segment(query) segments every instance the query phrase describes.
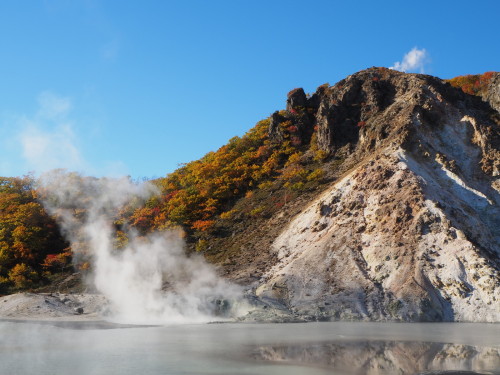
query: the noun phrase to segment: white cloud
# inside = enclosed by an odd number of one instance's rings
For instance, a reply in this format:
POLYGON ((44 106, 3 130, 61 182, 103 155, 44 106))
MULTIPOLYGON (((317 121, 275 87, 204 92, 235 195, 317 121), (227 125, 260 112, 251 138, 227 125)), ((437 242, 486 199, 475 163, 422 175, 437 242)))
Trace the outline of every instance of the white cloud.
POLYGON ((402 72, 419 71, 420 73, 424 73, 424 65, 428 62, 429 56, 425 49, 419 49, 416 46, 404 55, 402 62, 395 62, 389 69, 397 70, 402 72))
POLYGON ((62 97, 50 92, 44 92, 38 96, 39 109, 34 117, 21 117, 18 122, 22 129, 18 135, 18 140, 20 143, 22 151, 22 155, 28 168, 38 173, 58 168, 62 168, 81 171, 86 169, 86 164, 77 146, 77 138, 73 129, 73 125, 67 117, 72 108, 72 104, 69 98, 62 97))
POLYGON ((49 119, 55 119, 60 118, 66 116, 70 112, 72 108, 72 104, 70 99, 68 98, 61 97, 50 92, 46 91, 41 93, 38 97, 39 110, 37 116, 49 119))
POLYGON ((53 169, 64 169, 88 175, 103 176, 121 176, 129 174, 127 166, 119 160, 103 160, 100 153, 106 145, 102 143, 103 135, 98 132, 102 125, 101 121, 94 121, 86 115, 84 129, 82 118, 78 118, 78 112, 71 98, 59 95, 49 91, 44 91, 36 97, 37 106, 32 113, 4 115, 0 114, 0 176, 22 175, 31 172, 38 176, 53 169))
POLYGON ((75 144, 75 136, 72 128, 70 124, 60 124, 51 129, 43 129, 39 123, 32 122, 24 128, 20 135, 23 156, 30 169, 40 172, 46 171, 51 169, 62 168, 81 171, 85 168, 85 164, 81 155, 75 144))

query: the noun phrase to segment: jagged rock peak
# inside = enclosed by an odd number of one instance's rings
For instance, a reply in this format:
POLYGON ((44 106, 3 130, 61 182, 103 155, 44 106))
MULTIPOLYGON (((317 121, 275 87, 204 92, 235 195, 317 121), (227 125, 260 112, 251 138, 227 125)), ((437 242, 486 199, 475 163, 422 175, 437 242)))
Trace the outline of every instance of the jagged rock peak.
POLYGON ((303 89, 301 88, 297 88, 290 91, 287 96, 287 105, 286 107, 287 111, 292 111, 297 108, 304 107, 306 107, 307 103, 307 98, 305 93, 303 89))
MULTIPOLYGON (((499 174, 498 155, 491 150, 498 149, 500 116, 488 103, 483 102, 481 98, 464 93, 461 89, 453 87, 447 82, 436 77, 420 74, 409 74, 385 68, 370 68, 351 75, 332 86, 326 84, 319 87, 315 93, 309 97, 299 88, 292 90, 288 95, 286 111, 276 112, 271 118, 269 133, 271 140, 278 142, 283 141, 283 130, 279 125, 286 121, 298 128, 298 144, 308 144, 314 131, 318 131, 315 139, 318 148, 333 155, 344 158, 355 152, 362 158, 362 154, 371 153, 390 144, 396 144, 405 148, 410 147, 426 133, 438 131, 441 126, 446 126, 466 118, 473 118, 475 122, 474 131, 482 141, 482 147, 484 152, 483 169, 492 175, 499 174)), ((498 98, 498 86, 493 79, 486 96, 494 103, 498 98)))

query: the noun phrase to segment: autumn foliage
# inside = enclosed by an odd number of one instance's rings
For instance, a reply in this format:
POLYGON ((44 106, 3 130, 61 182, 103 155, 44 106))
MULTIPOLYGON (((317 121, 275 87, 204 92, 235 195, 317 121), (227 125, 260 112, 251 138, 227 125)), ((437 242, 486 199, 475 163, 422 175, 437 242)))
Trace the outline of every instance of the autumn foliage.
POLYGON ((472 95, 482 95, 485 91, 495 72, 487 72, 481 75, 468 75, 460 76, 453 78, 447 81, 454 87, 461 88, 463 92, 472 95))
POLYGON ((34 286, 42 279, 44 271, 52 271, 63 268, 70 261, 70 254, 67 249, 68 245, 61 235, 55 221, 45 211, 43 207, 37 200, 37 195, 33 185, 33 180, 30 176, 21 178, 0 178, 0 291, 5 290, 12 287, 22 289, 34 286))
POLYGON ((186 164, 164 178, 153 181, 160 189, 162 196, 150 199, 145 205, 123 215, 123 219, 142 233, 180 225, 188 232, 206 232, 213 226, 216 218, 230 210, 235 200, 262 186, 263 182, 282 179, 286 183, 296 183, 307 178, 308 172, 298 162, 304 150, 297 138, 297 126, 286 120, 281 126, 285 140, 278 145, 269 141, 268 131, 270 120, 264 119, 242 137, 234 137, 217 151, 208 153, 200 159, 186 164))

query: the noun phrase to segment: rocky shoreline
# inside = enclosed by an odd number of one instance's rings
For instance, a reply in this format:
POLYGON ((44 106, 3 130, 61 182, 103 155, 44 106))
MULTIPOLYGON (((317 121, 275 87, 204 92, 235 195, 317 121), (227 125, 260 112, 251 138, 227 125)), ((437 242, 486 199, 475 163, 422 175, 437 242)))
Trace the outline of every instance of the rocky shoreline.
MULTIPOLYGON (((60 325, 69 324, 83 324, 82 329, 136 326, 125 323, 117 323, 110 319, 109 303, 104 295, 88 293, 59 293, 19 293, 0 297, 0 321, 18 321, 56 324, 60 325)), ((402 322, 402 319, 371 319, 353 314, 347 311, 341 316, 331 314, 317 306, 310 306, 308 314, 298 311, 293 311, 281 304, 277 300, 263 299, 259 298, 254 295, 246 295, 243 300, 233 306, 228 302, 228 308, 224 311, 219 311, 209 323, 297 323, 327 321, 371 321, 402 322), (233 312, 238 311, 239 316, 233 312), (243 304, 246 309, 241 309, 243 304)))
POLYGON ((0 319, 17 320, 58 321, 97 321, 101 320, 107 304, 105 297, 98 294, 74 294, 52 293, 19 293, 0 297, 0 319))

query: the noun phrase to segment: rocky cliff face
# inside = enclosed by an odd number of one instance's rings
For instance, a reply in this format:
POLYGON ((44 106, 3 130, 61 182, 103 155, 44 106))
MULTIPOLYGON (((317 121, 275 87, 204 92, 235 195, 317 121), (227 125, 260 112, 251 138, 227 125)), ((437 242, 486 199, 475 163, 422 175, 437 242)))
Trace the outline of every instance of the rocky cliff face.
POLYGON ((277 143, 281 140, 279 122, 291 120, 299 130, 298 142, 309 144, 314 133, 316 147, 342 163, 345 172, 320 194, 303 206, 264 251, 274 255, 266 270, 254 284, 256 295, 263 301, 290 313, 315 319, 356 319, 422 321, 500 321, 500 114, 493 108, 499 108, 500 74, 495 76, 484 99, 468 95, 435 77, 402 73, 386 69, 373 68, 350 76, 333 86, 323 85, 310 97, 300 88, 289 93, 286 112, 274 113, 269 130, 270 137, 277 143))
POLYGON ((491 106, 493 108, 500 112, 500 73, 496 72, 492 74, 492 77, 489 82, 484 94, 482 96, 483 100, 489 103, 491 106))

